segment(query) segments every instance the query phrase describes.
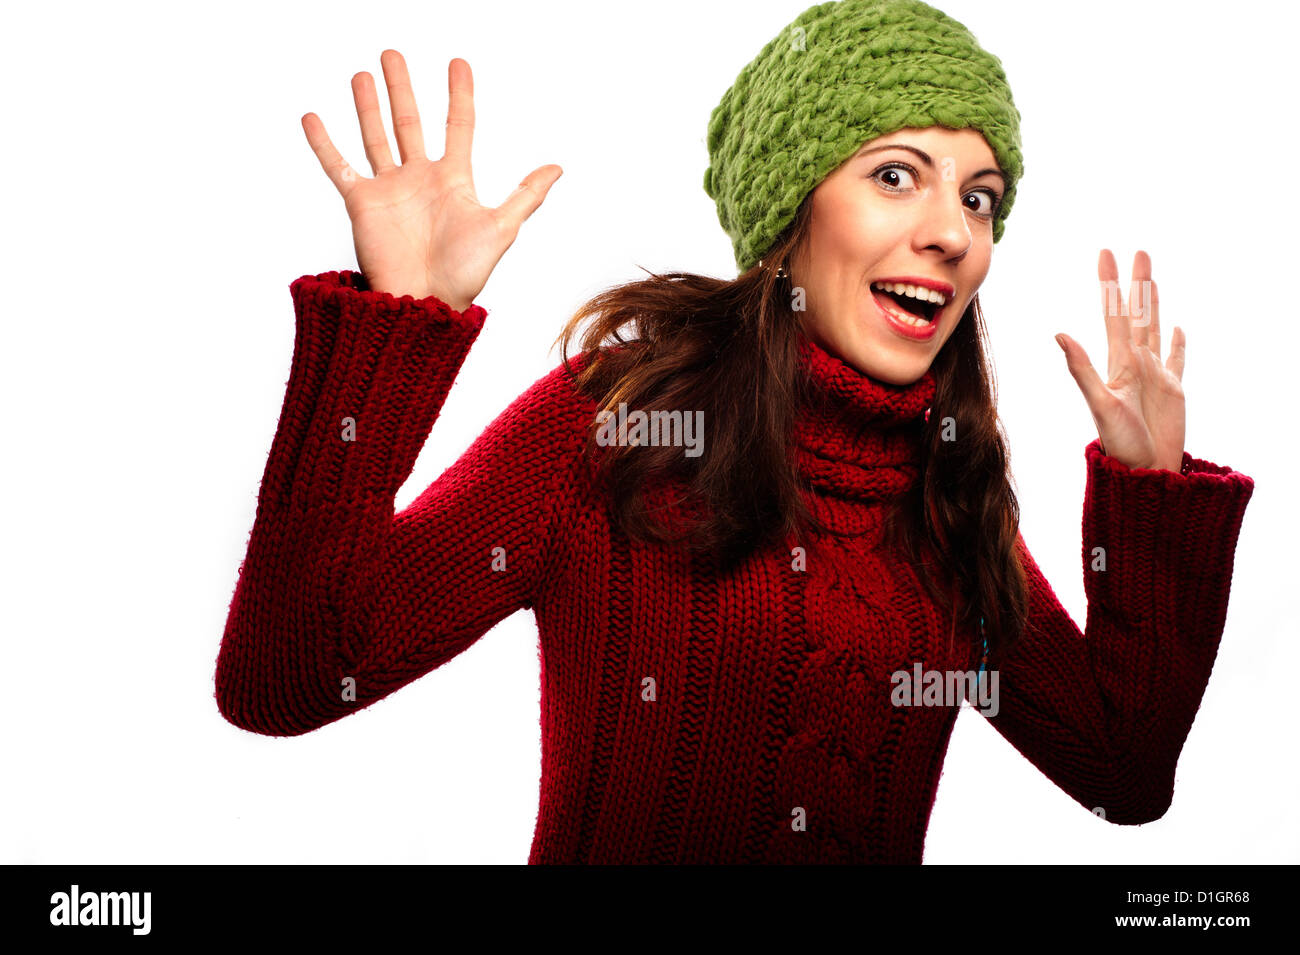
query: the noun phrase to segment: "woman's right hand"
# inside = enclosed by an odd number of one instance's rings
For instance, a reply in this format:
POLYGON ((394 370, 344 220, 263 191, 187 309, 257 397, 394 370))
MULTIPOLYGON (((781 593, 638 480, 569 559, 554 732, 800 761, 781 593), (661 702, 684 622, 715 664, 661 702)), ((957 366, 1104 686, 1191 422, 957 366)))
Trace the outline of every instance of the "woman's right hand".
POLYGON ((465 311, 483 289, 491 272, 516 237, 521 224, 539 207, 563 169, 553 164, 536 168, 500 206, 491 209, 478 203, 473 182, 470 157, 474 120, 472 71, 465 59, 451 59, 448 73, 449 103, 444 156, 436 161, 427 158, 417 108, 404 58, 394 49, 380 55, 402 165, 393 164, 372 77, 367 71, 356 74, 351 81, 366 154, 375 176, 363 178, 338 154, 317 114, 307 113, 301 119, 308 141, 326 173, 342 195, 351 220, 358 265, 370 288, 395 295, 436 296, 458 311, 465 311))

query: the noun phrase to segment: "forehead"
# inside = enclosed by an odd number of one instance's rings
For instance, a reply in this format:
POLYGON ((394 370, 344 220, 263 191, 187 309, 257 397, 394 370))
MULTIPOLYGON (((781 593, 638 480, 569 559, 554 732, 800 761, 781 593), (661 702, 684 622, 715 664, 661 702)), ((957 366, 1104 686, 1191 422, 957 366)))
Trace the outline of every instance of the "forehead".
POLYGON ((937 125, 923 128, 908 127, 864 141, 857 155, 867 150, 888 145, 911 145, 932 154, 947 155, 983 165, 997 165, 993 152, 982 133, 972 128, 954 129, 937 125))

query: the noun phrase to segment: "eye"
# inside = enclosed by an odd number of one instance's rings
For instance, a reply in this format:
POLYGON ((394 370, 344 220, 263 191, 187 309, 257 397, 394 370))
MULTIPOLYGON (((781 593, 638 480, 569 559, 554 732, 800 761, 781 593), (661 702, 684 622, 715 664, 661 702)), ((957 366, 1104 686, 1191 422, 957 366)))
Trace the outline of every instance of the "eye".
POLYGON ((996 212, 1000 205, 1000 198, 994 189, 979 189, 967 194, 966 200, 983 198, 986 202, 967 207, 982 217, 991 217, 996 212))
POLYGON ((881 167, 872 173, 872 178, 876 180, 889 191, 904 191, 904 187, 884 180, 886 176, 891 177, 895 180, 901 180, 905 182, 909 179, 914 180, 916 173, 913 168, 903 163, 895 162, 881 167))
MULTIPOLYGON (((889 192, 902 192, 915 187, 917 174, 915 169, 905 163, 893 162, 876 169, 870 176, 889 192)), ((992 218, 1000 208, 1001 198, 997 191, 990 188, 979 188, 967 194, 966 200, 975 199, 977 203, 966 207, 983 218, 992 218)))

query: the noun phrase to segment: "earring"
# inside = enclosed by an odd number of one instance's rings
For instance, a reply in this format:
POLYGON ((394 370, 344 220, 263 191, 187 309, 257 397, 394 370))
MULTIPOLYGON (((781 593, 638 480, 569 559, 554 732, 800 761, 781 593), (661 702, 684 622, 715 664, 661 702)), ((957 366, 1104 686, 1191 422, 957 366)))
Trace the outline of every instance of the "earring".
MULTIPOLYGON (((783 265, 778 268, 776 275, 777 279, 784 279, 789 277, 784 265, 783 265)), ((763 264, 761 258, 758 263, 761 268, 763 264)))

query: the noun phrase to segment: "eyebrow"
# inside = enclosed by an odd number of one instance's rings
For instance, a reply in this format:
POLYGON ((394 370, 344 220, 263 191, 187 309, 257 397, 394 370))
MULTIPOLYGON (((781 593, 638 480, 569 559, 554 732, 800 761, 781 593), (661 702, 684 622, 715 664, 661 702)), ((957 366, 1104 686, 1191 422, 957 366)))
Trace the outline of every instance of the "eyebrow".
MULTIPOLYGON (((856 159, 874 152, 890 149, 900 149, 909 151, 917 155, 927 167, 933 168, 934 163, 930 156, 920 149, 913 146, 899 143, 892 143, 870 147, 864 147, 852 158, 856 159)), ((1006 177, 998 168, 985 168, 972 175, 969 179, 976 179, 988 174, 997 175, 1002 181, 1005 189, 1006 183, 1006 177)))

